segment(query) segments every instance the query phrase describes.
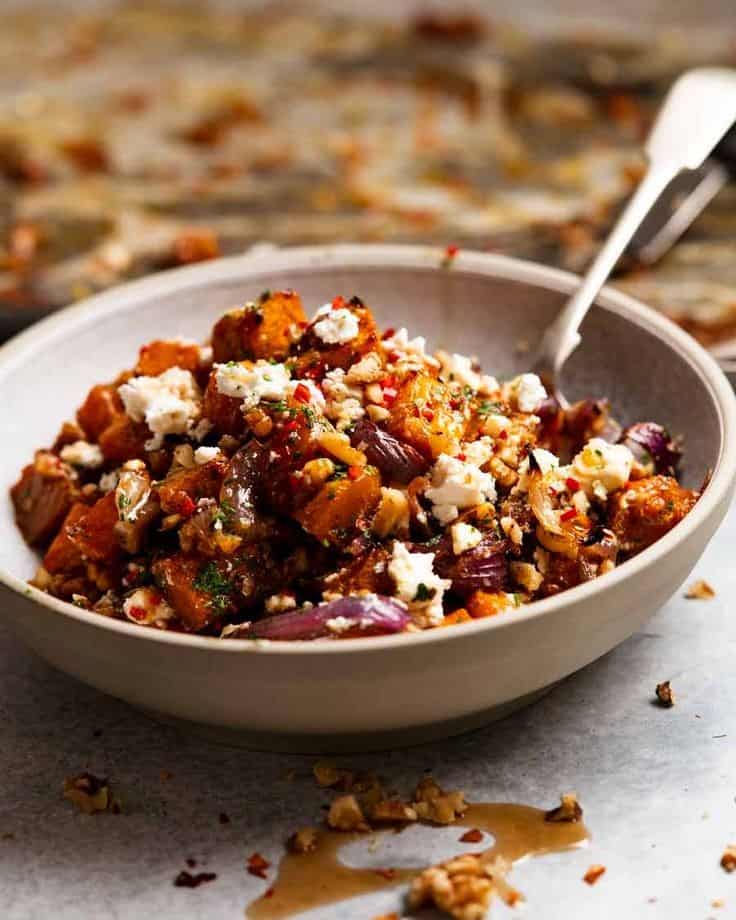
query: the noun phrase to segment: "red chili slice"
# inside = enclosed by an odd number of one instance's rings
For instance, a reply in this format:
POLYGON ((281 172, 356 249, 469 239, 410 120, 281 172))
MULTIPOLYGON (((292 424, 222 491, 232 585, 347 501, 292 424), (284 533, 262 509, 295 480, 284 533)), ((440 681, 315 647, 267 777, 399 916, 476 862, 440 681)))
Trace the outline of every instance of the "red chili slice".
POLYGON ((302 383, 298 383, 294 391, 293 396, 296 401, 303 403, 309 403, 311 399, 311 393, 308 387, 302 383))
POLYGON ((354 481, 361 477, 361 468, 357 466, 350 466, 347 471, 347 475, 349 479, 354 481))
POLYGON ((575 508, 571 508, 563 512, 560 516, 560 520, 566 522, 577 516, 577 512, 575 508))
POLYGON ((579 481, 572 477, 567 477, 565 481, 566 485, 570 491, 575 492, 580 489, 580 485, 579 481))

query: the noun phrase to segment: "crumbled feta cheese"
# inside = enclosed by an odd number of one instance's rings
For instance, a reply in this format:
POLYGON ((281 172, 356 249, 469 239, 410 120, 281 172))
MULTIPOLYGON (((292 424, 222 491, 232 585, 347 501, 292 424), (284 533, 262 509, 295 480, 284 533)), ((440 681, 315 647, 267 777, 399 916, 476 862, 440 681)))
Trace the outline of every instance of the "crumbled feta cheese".
POLYGON ((472 358, 457 353, 451 354, 444 351, 439 351, 435 354, 441 365, 440 377, 446 381, 469 387, 474 393, 479 389, 481 381, 480 375, 473 367, 474 362, 472 358))
POLYGON ((349 386, 345 379, 346 375, 344 370, 339 367, 327 373, 322 383, 322 388, 327 400, 325 414, 336 423, 337 430, 343 430, 351 425, 355 421, 363 417, 365 413, 363 406, 363 390, 359 387, 349 386))
POLYGON ((475 441, 466 443, 461 446, 461 452, 464 456, 466 461, 476 466, 481 467, 489 461, 493 455, 494 451, 494 446, 492 441, 488 436, 484 436, 475 441))
POLYGON ((487 431, 490 436, 497 437, 504 431, 508 432, 511 425, 510 419, 502 414, 492 413, 485 417, 483 424, 483 430, 487 431))
POLYGON ((66 445, 61 449, 60 456, 62 460, 75 466, 92 469, 102 466, 104 462, 104 456, 101 449, 97 444, 93 444, 83 440, 77 440, 76 442, 66 445))
POLYGON ((433 570, 434 553, 410 553, 405 544, 395 541, 392 556, 388 566, 388 570, 395 583, 397 597, 408 605, 410 613, 416 625, 425 628, 438 625, 443 619, 442 597, 445 591, 451 587, 451 581, 440 578, 433 570))
POLYGON ((159 591, 149 587, 143 587, 137 589, 124 600, 123 607, 123 612, 130 620, 138 624, 163 626, 176 615, 159 591))
POLYGON ((459 555, 475 547, 482 541, 483 535, 479 529, 473 526, 463 522, 456 522, 451 528, 452 545, 454 554, 459 555))
POLYGON ((485 501, 492 501, 496 499, 495 480, 491 474, 482 472, 477 466, 457 459, 442 453, 434 465, 432 473, 431 487, 426 490, 425 494, 432 503, 434 515, 443 526, 458 517, 459 509, 474 507, 485 501))
POLYGON ((540 471, 544 475, 559 467, 559 460, 554 454, 547 450, 542 448, 535 448, 531 453, 540 471))
POLYGON ((515 582, 531 594, 537 591, 541 586, 544 580, 542 575, 533 564, 524 562, 512 561, 509 566, 511 575, 515 582))
POLYGON ((198 465, 203 465, 215 459, 221 455, 221 450, 217 447, 199 446, 194 452, 194 462, 198 465))
POLYGON ((326 344, 344 344, 356 338, 359 333, 359 322, 357 317, 349 310, 345 308, 331 310, 320 318, 314 325, 313 329, 315 334, 326 344))
POLYGON ((118 469, 113 471, 107 472, 102 475, 98 483, 98 487, 101 491, 106 493, 111 491, 116 488, 119 478, 119 473, 118 469))
POLYGON ((254 408, 262 399, 278 401, 284 398, 288 393, 291 382, 289 374, 284 364, 272 364, 262 359, 254 364, 233 362, 215 365, 215 378, 218 391, 224 395, 242 400, 244 409, 254 408))
POLYGON ((173 366, 158 376, 138 376, 121 385, 118 390, 128 416, 135 421, 144 421, 154 436, 144 445, 148 451, 159 449, 165 436, 171 434, 184 434, 191 430, 199 417, 201 409, 201 392, 191 372, 173 366))
POLYGON ((374 383, 379 380, 384 376, 385 372, 381 358, 376 352, 370 352, 359 361, 351 366, 348 370, 345 379, 348 384, 358 384, 363 385, 374 383))
POLYGON ((207 368, 211 366, 213 362, 213 351, 212 346, 206 345, 199 345, 199 365, 203 368, 207 368))
POLYGON ((327 620, 325 624, 328 630, 338 635, 350 630, 354 624, 350 619, 342 616, 338 616, 327 620))
POLYGON ((629 478, 634 458, 631 452, 625 445, 609 443, 600 438, 592 438, 574 458, 570 467, 572 476, 579 481, 587 496, 594 495, 602 500, 606 498, 607 494, 623 487, 629 478))
POLYGON ((546 391, 538 375, 531 373, 524 373, 510 382, 510 394, 520 412, 532 413, 537 410, 547 395, 546 391))
POLYGON ((271 596, 267 598, 264 605, 266 613, 271 614, 276 614, 285 612, 292 609, 295 609, 297 605, 294 596, 284 593, 271 596))
POLYGON ((407 328, 402 327, 391 336, 382 340, 381 344, 384 351, 390 352, 395 351, 407 355, 414 355, 421 358, 426 358, 426 341, 424 337, 418 336, 409 340, 407 328))
POLYGON ((491 375, 481 374, 480 381, 478 388, 478 395, 485 396, 489 396, 499 391, 499 383, 497 379, 491 375))

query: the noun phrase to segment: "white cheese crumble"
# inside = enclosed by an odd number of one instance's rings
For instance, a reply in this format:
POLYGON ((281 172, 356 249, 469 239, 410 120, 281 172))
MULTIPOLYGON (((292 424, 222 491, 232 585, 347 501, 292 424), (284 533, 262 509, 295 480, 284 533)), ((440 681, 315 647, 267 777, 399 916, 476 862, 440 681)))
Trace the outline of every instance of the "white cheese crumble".
POLYGON ((434 515, 443 526, 458 517, 459 509, 475 507, 485 501, 492 501, 496 499, 495 480, 491 474, 482 472, 477 466, 442 453, 434 465, 432 473, 431 487, 426 490, 425 494, 432 503, 434 515))
POLYGON ((452 545, 454 554, 459 555, 475 547, 482 541, 483 535, 479 529, 473 526, 463 522, 456 522, 451 528, 452 545))
POLYGON ((346 376, 344 369, 338 368, 327 373, 322 383, 322 388, 327 399, 325 411, 326 416, 334 421, 338 430, 343 430, 351 425, 355 421, 363 417, 365 413, 363 405, 363 388, 347 385, 346 376))
POLYGON ((125 600, 123 604, 123 612, 129 619, 138 624, 163 626, 176 615, 159 591, 149 587, 143 587, 137 589, 129 596, 125 600))
POLYGON ((97 444, 93 444, 83 440, 77 440, 76 442, 64 446, 59 453, 62 460, 75 466, 91 469, 97 468, 103 465, 104 461, 104 456, 101 449, 97 444))
POLYGON ((345 308, 331 310, 320 318, 314 325, 313 329, 315 334, 326 344, 344 344, 356 338, 359 332, 359 322, 357 317, 349 310, 345 308))
POLYGON ((538 375, 531 373, 524 373, 510 382, 510 394, 520 412, 532 413, 537 410, 547 395, 546 391, 538 375))
POLYGON ((396 586, 396 596, 407 604, 415 624, 422 628, 435 626, 442 622, 443 617, 442 598, 445 591, 451 587, 451 581, 440 578, 433 570, 435 553, 410 553, 405 544, 396 540, 388 567, 388 571, 396 586))
POLYGON ((119 478, 119 473, 118 469, 102 474, 98 483, 98 488, 105 493, 109 492, 116 488, 119 478))
POLYGON ((358 384, 363 385, 373 383, 379 380, 384 376, 385 372, 381 358, 376 352, 370 352, 348 369, 346 376, 346 382, 350 384, 358 384))
POLYGON ((214 446, 210 447, 206 446, 199 446, 194 452, 194 462, 198 465, 203 465, 215 459, 222 454, 219 448, 214 446))
POLYGON ((191 372, 173 366, 157 377, 145 376, 134 377, 119 387, 118 391, 128 416, 135 421, 144 421, 154 436, 145 443, 145 448, 150 451, 160 448, 166 435, 173 434, 184 434, 190 431, 199 417, 201 409, 201 392, 191 372))
POLYGON ((254 364, 233 362, 215 365, 215 380, 218 391, 224 395, 242 400, 244 409, 254 408, 262 399, 281 400, 287 395, 291 382, 289 374, 284 364, 272 364, 262 359, 254 364))
POLYGON ((592 438, 574 458, 570 468, 572 477, 578 480, 587 496, 594 495, 605 501, 607 494, 623 487, 628 480, 634 459, 632 453, 625 445, 609 443, 600 438, 592 438))
POLYGON ((325 623, 326 628, 330 631, 338 635, 351 629, 355 625, 354 622, 347 618, 342 616, 338 616, 333 618, 328 619, 325 623))
POLYGON ((464 443, 461 447, 461 454, 463 454, 467 462, 476 466, 481 467, 487 463, 493 455, 494 451, 494 446, 492 441, 488 436, 484 436, 475 441, 464 443))
POLYGON ((492 413, 485 417, 483 424, 483 430, 493 437, 497 437, 504 431, 508 432, 511 425, 510 419, 502 414, 492 413))
POLYGON ((481 376, 473 367, 474 362, 472 358, 457 353, 451 354, 444 351, 437 351, 436 356, 441 363, 440 377, 445 381, 469 387, 473 392, 477 392, 481 383, 481 376))
POLYGON ((273 595, 267 598, 264 605, 266 613, 271 614, 276 614, 285 612, 297 608, 296 599, 290 594, 281 593, 273 595))

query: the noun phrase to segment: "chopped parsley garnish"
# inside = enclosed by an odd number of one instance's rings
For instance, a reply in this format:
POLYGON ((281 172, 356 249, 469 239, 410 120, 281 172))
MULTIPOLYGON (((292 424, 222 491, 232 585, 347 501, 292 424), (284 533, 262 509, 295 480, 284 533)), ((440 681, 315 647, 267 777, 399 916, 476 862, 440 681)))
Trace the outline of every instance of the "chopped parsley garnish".
POLYGON ((414 601, 423 602, 431 600, 436 595, 436 589, 432 588, 433 589, 428 588, 424 583, 419 583, 414 600, 414 601))
POLYGON ((334 462, 335 470, 332 476, 332 480, 337 480, 346 478, 347 474, 347 465, 339 462, 334 462))
POLYGON ((220 571, 214 562, 209 562, 204 565, 193 582, 193 587, 198 590, 210 595, 210 609, 217 614, 222 614, 228 608, 233 587, 231 583, 220 571))
POLYGON ((235 514, 235 508, 227 500, 223 500, 213 517, 213 522, 218 523, 218 522, 225 526, 229 525, 232 521, 235 514))
POLYGON ((129 497, 123 493, 120 493, 117 497, 117 505, 120 510, 127 508, 131 503, 131 501, 129 497))
POLYGON ((316 416, 314 410, 309 407, 305 407, 301 410, 306 422, 308 427, 311 429, 316 420, 316 416))
POLYGON ((480 417, 484 417, 494 413, 499 413, 501 408, 500 403, 486 400, 481 402, 478 407, 477 412, 480 417))

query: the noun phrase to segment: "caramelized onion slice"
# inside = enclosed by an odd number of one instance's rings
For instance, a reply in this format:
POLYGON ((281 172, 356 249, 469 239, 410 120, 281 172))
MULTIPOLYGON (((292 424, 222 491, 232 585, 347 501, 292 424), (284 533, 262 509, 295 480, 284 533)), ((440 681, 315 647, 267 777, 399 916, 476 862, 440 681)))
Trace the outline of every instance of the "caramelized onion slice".
POLYGON ((506 590, 508 586, 509 571, 506 553, 508 542, 488 531, 478 545, 456 556, 453 552, 451 546, 443 547, 436 554, 435 569, 443 578, 452 579, 452 590, 464 597, 477 590, 494 593, 506 590))
POLYGON ((681 457, 681 449, 665 428, 654 422, 641 422, 628 427, 624 432, 621 438, 621 443, 628 447, 638 462, 649 469, 653 473, 675 476, 676 471, 681 457))
POLYGON ((229 529, 242 533, 254 526, 256 519, 256 503, 266 470, 268 453, 267 449, 257 441, 253 440, 236 452, 231 459, 220 492, 220 504, 227 508, 229 517, 229 529))
POLYGON ((327 637, 348 638, 394 634, 405 630, 411 621, 405 605, 394 599, 379 595, 369 595, 344 597, 313 607, 307 607, 265 618, 252 624, 245 637, 283 641, 310 640, 327 637))
POLYGON ((368 463, 378 468, 381 473, 390 480, 405 484, 425 472, 429 465, 427 461, 416 449, 400 441, 367 419, 362 419, 356 425, 351 434, 351 443, 365 453, 368 463))

